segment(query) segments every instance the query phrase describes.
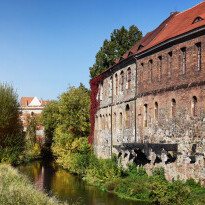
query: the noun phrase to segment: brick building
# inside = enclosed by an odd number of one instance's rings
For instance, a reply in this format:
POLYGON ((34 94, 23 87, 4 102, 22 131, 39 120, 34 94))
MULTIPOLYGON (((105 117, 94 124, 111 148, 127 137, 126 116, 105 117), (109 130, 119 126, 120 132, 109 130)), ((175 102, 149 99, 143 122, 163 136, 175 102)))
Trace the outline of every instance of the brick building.
MULTIPOLYGON (((39 100, 38 99, 37 97, 21 97, 21 106, 20 108, 21 112, 20 117, 23 123, 24 131, 26 131, 28 122, 28 117, 31 117, 39 115, 42 111, 48 101, 42 100, 43 99, 39 100)), ((44 132, 44 127, 41 125, 40 124, 37 128, 36 135, 37 139, 44 143, 45 139, 44 132)))
POLYGON ((110 157, 112 153, 116 153, 118 157, 122 156, 122 163, 134 162, 138 165, 143 165, 149 174, 152 167, 162 166, 165 168, 166 176, 168 180, 176 179, 179 174, 181 179, 186 179, 191 177, 197 180, 201 179, 204 184, 205 180, 205 1, 183 12, 172 12, 169 17, 154 30, 148 33, 134 46, 120 58, 116 60, 114 65, 98 76, 90 81, 91 87, 91 121, 92 131, 89 140, 98 156, 103 158, 110 157))

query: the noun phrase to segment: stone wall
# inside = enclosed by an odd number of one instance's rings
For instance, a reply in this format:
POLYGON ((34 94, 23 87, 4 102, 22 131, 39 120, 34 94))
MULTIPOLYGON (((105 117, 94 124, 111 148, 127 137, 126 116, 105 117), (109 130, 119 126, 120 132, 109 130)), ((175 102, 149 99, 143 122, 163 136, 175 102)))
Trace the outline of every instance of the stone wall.
POLYGON ((172 43, 139 57, 133 58, 120 62, 104 79, 103 83, 99 85, 99 93, 100 105, 95 117, 94 148, 98 156, 104 158, 110 157, 112 153, 116 153, 121 158, 124 166, 129 162, 133 162, 139 165, 143 165, 150 174, 152 168, 161 166, 165 168, 167 180, 177 179, 178 175, 183 181, 191 177, 198 181, 200 178, 205 184, 205 162, 204 158, 205 150, 204 146, 205 134, 205 82, 204 78, 205 74, 205 36, 200 33, 195 36, 190 36, 172 43), (131 76, 128 87, 128 70, 131 69, 131 76))

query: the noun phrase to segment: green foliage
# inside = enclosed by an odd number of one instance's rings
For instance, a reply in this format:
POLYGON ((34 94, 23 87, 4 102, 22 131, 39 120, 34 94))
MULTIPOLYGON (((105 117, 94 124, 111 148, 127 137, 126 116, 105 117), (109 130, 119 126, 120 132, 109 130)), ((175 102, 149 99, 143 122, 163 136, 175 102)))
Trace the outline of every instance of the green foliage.
POLYGON ((122 170, 123 171, 121 166, 118 166, 118 163, 115 156, 114 156, 110 159, 97 159, 97 157, 95 155, 91 155, 89 165, 86 172, 86 178, 93 183, 96 182, 101 182, 99 183, 106 182, 107 180, 119 178, 122 174, 122 170))
POLYGON ((41 114, 44 127, 44 132, 47 139, 52 139, 54 134, 54 132, 58 124, 59 110, 59 103, 56 101, 52 101, 47 103, 41 114))
POLYGON ((1 106, 0 113, 0 162, 2 161, 11 163, 15 163, 18 159, 19 155, 21 154, 24 149, 25 143, 25 139, 23 131, 23 127, 21 122, 19 118, 19 108, 18 97, 16 93, 13 89, 13 87, 7 84, 0 84, 0 108, 1 106))
POLYGON ((82 83, 78 88, 70 87, 69 90, 61 95, 58 103, 54 102, 48 105, 43 112, 43 120, 47 130, 47 137, 53 137, 52 152, 58 157, 57 162, 65 168, 72 172, 77 173, 82 175, 85 174, 86 168, 89 162, 90 157, 89 154, 90 150, 90 146, 87 138, 90 132, 89 110, 90 106, 90 96, 89 90, 85 88, 82 83), (54 109, 54 111, 50 110, 54 109))
POLYGON ((142 167, 137 167, 136 164, 132 163, 130 164, 129 165, 128 163, 127 168, 124 172, 125 176, 127 176, 133 178, 144 177, 148 177, 148 176, 145 169, 142 167))
POLYGON ((121 56, 126 52, 142 38, 142 32, 136 27, 137 26, 131 25, 128 31, 123 25, 120 29, 116 29, 111 33, 110 38, 110 40, 105 39, 103 43, 103 45, 95 56, 96 60, 93 66, 89 68, 90 70, 90 77, 93 78, 95 77, 104 71, 113 64, 115 60, 121 56))
POLYGON ((68 132, 73 134, 73 136, 78 137, 84 137, 89 135, 90 131, 89 109, 90 107, 90 93, 89 91, 82 83, 78 88, 72 87, 69 88, 68 92, 62 94, 60 98, 59 107, 59 119, 61 126, 61 130, 64 132, 68 132))
POLYGON ((160 204, 165 204, 170 205, 175 204, 179 205, 184 204, 188 204, 187 202, 188 196, 189 198, 190 192, 189 187, 184 184, 184 182, 178 180, 172 183, 165 181, 164 182, 160 181, 156 181, 152 184, 151 189, 150 197, 152 198, 155 203, 160 204))
POLYGON ((36 137, 37 125, 38 125, 37 122, 36 118, 33 115, 33 117, 28 115, 27 117, 27 121, 26 134, 26 138, 33 147, 37 141, 36 137))

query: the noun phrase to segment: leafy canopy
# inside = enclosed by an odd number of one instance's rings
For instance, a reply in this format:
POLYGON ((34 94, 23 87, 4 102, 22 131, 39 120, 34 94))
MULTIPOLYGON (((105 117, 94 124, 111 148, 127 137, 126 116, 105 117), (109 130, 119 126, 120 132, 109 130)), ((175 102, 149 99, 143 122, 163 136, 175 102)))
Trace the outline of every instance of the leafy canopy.
MULTIPOLYGON (((87 154, 90 149, 87 138, 90 132, 89 107, 90 109, 90 91, 81 84, 78 88, 70 87, 69 90, 61 95, 59 101, 48 105, 43 112, 43 116, 44 124, 46 128, 50 133, 53 137, 52 152, 58 157, 57 161, 65 168, 67 168, 71 171, 73 171, 74 166, 72 166, 73 162, 75 165, 75 156, 79 156, 79 154, 87 154), (55 109, 50 114, 49 110, 52 110, 53 107, 55 109), (52 120, 52 116, 54 116, 55 121, 52 120)), ((46 134, 50 134, 47 131, 46 134)))
POLYGON ((43 120, 44 128, 44 132, 47 139, 52 139, 53 137, 54 131, 58 124, 59 110, 59 102, 55 101, 51 101, 47 103, 45 108, 43 110, 41 114, 42 120, 43 120))
POLYGON ((13 87, 7 84, 0 84, 0 138, 0 162, 3 161, 8 161, 12 163, 16 161, 18 157, 24 149, 25 144, 25 140, 23 131, 23 127, 21 121, 19 117, 19 109, 18 96, 16 92, 14 91, 13 87))
POLYGON ((96 60, 93 66, 89 68, 90 72, 90 77, 93 78, 95 77, 104 71, 109 67, 113 65, 115 59, 119 58, 121 56, 126 52, 142 38, 142 32, 136 27, 138 26, 131 25, 128 31, 123 25, 120 29, 114 29, 110 36, 110 40, 105 39, 103 43, 103 45, 95 56, 96 60))

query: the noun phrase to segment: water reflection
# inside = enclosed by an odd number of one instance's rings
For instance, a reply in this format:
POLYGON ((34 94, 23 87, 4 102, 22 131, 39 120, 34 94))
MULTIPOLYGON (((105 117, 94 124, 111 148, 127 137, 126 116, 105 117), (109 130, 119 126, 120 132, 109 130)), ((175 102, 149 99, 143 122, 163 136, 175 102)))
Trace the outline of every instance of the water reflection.
POLYGON ((53 162, 34 161, 34 162, 24 165, 18 167, 19 170, 30 178, 39 190, 44 190, 50 195, 54 195, 57 199, 65 201, 79 202, 79 204, 86 205, 146 205, 142 202, 136 202, 127 200, 123 200, 119 198, 113 194, 100 191, 97 187, 88 185, 87 183, 83 181, 80 177, 73 175, 62 169, 57 167, 55 163, 53 162))

